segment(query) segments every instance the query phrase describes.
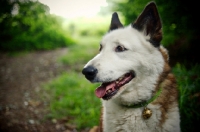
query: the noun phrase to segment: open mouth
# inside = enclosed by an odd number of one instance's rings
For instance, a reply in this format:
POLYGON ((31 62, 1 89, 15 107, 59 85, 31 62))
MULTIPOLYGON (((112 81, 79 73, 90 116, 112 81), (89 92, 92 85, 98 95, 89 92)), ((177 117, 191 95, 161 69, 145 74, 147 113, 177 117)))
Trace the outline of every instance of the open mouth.
POLYGON ((125 74, 121 77, 114 81, 110 82, 105 82, 101 84, 101 86, 96 89, 95 93, 98 98, 101 98, 105 100, 109 100, 112 97, 118 92, 121 87, 128 83, 135 77, 135 73, 132 71, 130 72, 125 74))

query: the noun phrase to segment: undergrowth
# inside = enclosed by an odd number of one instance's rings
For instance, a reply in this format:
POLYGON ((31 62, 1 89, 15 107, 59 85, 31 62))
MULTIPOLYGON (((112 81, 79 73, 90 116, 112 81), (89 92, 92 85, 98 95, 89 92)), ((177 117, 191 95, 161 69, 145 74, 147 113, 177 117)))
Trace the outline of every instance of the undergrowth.
POLYGON ((182 132, 195 132, 197 129, 198 131, 198 124, 200 121, 200 112, 199 114, 200 106, 200 65, 196 65, 189 69, 180 64, 177 64, 173 69, 174 74, 176 75, 179 91, 179 102, 181 121, 181 128, 182 132))
POLYGON ((74 125, 79 129, 87 128, 91 128, 93 126, 98 125, 99 117, 99 112, 101 108, 100 101, 97 97, 94 96, 94 91, 97 86, 97 83, 96 85, 92 85, 88 82, 83 77, 80 73, 72 72, 67 72, 57 78, 47 85, 46 84, 46 89, 49 93, 51 95, 50 108, 51 113, 48 116, 48 118, 55 119, 61 119, 64 117, 70 120, 69 121, 68 123, 70 123, 74 125))

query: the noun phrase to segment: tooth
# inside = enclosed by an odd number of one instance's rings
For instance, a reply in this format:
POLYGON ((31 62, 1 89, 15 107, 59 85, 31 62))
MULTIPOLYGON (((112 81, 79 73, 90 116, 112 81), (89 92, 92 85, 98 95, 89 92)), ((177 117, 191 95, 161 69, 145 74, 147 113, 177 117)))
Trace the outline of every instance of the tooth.
POLYGON ((117 80, 122 80, 124 78, 122 77, 121 77, 117 80))
POLYGON ((114 82, 116 82, 117 85, 119 82, 118 80, 114 82))
POLYGON ((110 93, 111 91, 112 90, 108 90, 107 93, 110 93))

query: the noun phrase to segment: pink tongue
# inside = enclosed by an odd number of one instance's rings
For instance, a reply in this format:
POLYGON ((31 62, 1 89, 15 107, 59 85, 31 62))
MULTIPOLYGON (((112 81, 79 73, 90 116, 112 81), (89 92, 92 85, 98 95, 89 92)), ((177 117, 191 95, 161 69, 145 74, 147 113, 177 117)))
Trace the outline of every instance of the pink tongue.
POLYGON ((113 83, 111 83, 107 85, 102 85, 95 90, 95 93, 98 98, 102 98, 106 93, 106 91, 110 89, 114 89, 115 85, 114 81, 113 83))

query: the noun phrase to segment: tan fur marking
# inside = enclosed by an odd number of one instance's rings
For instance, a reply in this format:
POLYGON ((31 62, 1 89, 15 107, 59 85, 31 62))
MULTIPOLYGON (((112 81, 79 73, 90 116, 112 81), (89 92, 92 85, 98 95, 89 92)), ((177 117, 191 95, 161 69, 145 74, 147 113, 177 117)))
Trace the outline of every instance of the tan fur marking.
POLYGON ((162 88, 162 92, 160 96, 152 103, 155 104, 159 104, 161 106, 160 109, 162 114, 161 117, 161 121, 160 125, 162 126, 162 125, 165 121, 167 118, 167 114, 169 109, 175 105, 177 105, 178 93, 176 82, 176 80, 174 76, 171 72, 171 69, 168 63, 168 55, 166 50, 162 49, 160 49, 160 51, 162 54, 165 61, 165 65, 164 66, 163 71, 158 80, 157 83, 156 91, 158 91, 159 88, 162 88))

